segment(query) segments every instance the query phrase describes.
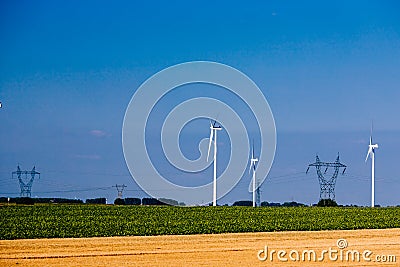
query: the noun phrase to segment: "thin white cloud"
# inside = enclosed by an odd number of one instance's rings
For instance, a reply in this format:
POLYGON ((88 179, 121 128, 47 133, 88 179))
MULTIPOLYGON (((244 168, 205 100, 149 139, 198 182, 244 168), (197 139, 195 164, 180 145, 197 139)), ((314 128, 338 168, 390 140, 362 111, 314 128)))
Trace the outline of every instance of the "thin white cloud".
POLYGON ((102 137, 110 135, 105 132, 106 131, 99 130, 93 129, 95 130, 91 130, 89 133, 93 136, 98 137, 102 137))

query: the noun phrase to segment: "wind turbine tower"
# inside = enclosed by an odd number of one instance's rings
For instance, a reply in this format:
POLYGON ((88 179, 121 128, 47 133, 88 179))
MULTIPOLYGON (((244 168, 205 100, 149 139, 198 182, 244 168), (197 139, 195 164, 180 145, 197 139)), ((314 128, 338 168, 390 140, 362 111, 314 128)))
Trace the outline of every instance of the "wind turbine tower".
POLYGON ((259 192, 258 190, 258 186, 256 180, 256 165, 258 161, 258 158, 255 158, 254 153, 254 145, 253 143, 252 153, 250 163, 250 167, 249 172, 253 171, 252 181, 253 187, 253 207, 256 207, 256 194, 257 196, 259 192))
POLYGON ((214 167, 213 176, 213 206, 217 206, 217 131, 222 130, 221 126, 217 126, 215 119, 213 123, 212 124, 210 120, 210 130, 209 145, 208 150, 207 161, 208 163, 211 147, 212 141, 214 144, 214 156, 213 163, 214 167))
POLYGON ((373 144, 372 138, 373 126, 371 126, 371 130, 369 146, 368 152, 366 158, 365 162, 366 161, 368 160, 368 157, 371 157, 372 164, 371 173, 371 207, 374 207, 375 199, 375 149, 379 148, 378 147, 378 144, 373 144))

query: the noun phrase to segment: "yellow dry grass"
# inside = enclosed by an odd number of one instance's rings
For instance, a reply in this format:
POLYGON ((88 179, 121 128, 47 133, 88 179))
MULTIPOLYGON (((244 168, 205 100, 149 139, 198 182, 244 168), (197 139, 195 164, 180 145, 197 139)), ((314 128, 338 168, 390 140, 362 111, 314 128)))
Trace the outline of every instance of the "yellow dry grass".
MULTIPOLYGON (((305 232, 242 233, 207 235, 114 237, 99 238, 12 240, 0 241, 0 266, 147 266, 288 266, 400 266, 400 229, 384 229, 380 230, 360 230, 305 232), (346 239, 349 247, 342 249, 343 261, 338 251, 338 260, 330 260, 328 254, 324 254, 324 262, 310 260, 306 257, 304 262, 301 257, 303 250, 314 250, 319 258, 322 251, 331 249, 341 251, 337 246, 337 239, 346 239), (273 250, 283 250, 287 253, 281 258, 288 258, 286 262, 280 261, 277 257, 277 252, 273 254, 273 260, 260 261, 257 255, 259 251, 264 249, 267 244, 269 253, 273 250), (350 259, 346 261, 346 252, 356 250, 362 252, 369 249, 372 253, 368 258, 372 261, 365 261, 361 256, 359 261, 350 259), (387 263, 376 262, 378 256, 388 256, 391 255, 396 256, 395 262, 387 263), (289 252, 293 258, 297 255, 291 250, 299 252, 300 258, 297 262, 289 259, 289 252)), ((260 257, 265 255, 261 252, 260 257)))

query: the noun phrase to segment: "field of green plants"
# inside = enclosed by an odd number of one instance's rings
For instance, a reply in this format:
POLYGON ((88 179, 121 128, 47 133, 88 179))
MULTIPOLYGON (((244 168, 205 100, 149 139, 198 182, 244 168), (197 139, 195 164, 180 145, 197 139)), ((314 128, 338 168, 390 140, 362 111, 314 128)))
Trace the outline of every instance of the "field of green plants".
POLYGON ((45 204, 41 205, 0 205, 0 239, 44 238, 67 237, 86 237, 144 235, 196 234, 243 232, 316 230, 353 229, 400 228, 400 208, 326 208, 308 207, 278 208, 264 207, 260 208, 244 207, 184 207, 162 206, 125 206, 103 205, 76 205, 45 204))

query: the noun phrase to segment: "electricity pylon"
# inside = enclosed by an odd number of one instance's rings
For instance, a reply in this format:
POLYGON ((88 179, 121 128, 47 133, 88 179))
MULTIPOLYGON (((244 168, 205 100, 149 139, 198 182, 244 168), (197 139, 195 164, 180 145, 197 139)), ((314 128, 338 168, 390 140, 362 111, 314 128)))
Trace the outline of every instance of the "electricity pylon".
POLYGON ((21 171, 21 170, 18 164, 17 169, 17 171, 12 172, 12 176, 14 179, 14 175, 16 175, 19 181, 21 193, 20 194, 21 197, 31 197, 31 190, 35 175, 39 175, 39 179, 40 177, 40 173, 35 170, 35 166, 31 171, 21 171), (32 176, 28 180, 28 175, 32 176))
POLYGON ((323 199, 328 199, 335 200, 335 187, 336 181, 339 171, 340 168, 344 168, 342 175, 343 175, 347 167, 347 166, 341 163, 340 164, 339 153, 338 155, 335 162, 328 163, 326 162, 321 162, 318 155, 316 155, 316 162, 308 165, 308 167, 306 173, 308 173, 310 167, 315 167, 318 176, 320 187, 320 200, 323 199), (327 173, 329 167, 330 168, 334 168, 334 171, 331 177, 332 178, 326 179, 323 175, 327 173), (326 167, 324 173, 321 172, 321 167, 326 167))
POLYGON ((261 206, 260 191, 260 187, 257 187, 256 192, 256 206, 259 207, 261 206))
POLYGON ((116 184, 116 185, 112 187, 115 187, 117 190, 118 194, 118 198, 121 198, 122 200, 123 196, 123 191, 125 187, 128 187, 124 184, 120 185, 116 184))

